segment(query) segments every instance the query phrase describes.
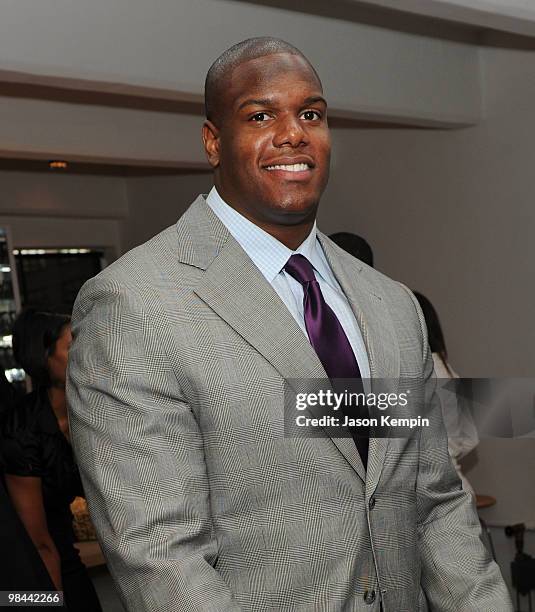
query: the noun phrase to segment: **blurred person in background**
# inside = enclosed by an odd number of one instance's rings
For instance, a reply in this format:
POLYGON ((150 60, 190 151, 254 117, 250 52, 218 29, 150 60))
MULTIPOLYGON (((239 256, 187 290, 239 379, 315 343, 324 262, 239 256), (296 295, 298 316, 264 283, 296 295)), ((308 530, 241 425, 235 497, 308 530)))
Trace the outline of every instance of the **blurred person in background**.
POLYGON ((72 338, 69 316, 29 310, 19 315, 13 326, 13 348, 15 359, 31 378, 33 391, 19 400, 4 418, 2 441, 6 487, 16 510, 42 559, 57 590, 63 590, 66 607, 71 610, 97 612, 101 609, 96 592, 74 544, 73 519, 70 506, 75 497, 84 495, 78 471, 71 448, 65 390, 67 359, 72 338))
MULTIPOLYGON (((0 574, 0 590, 13 591, 21 590, 42 591, 54 590, 54 586, 37 551, 20 520, 13 506, 5 487, 4 476, 4 464, 2 454, 2 440, 0 436, 0 551, 9 551, 9 563, 5 563, 0 574)), ((16 392, 14 388, 7 380, 4 373, 0 371, 0 430, 4 418, 13 408, 16 396, 16 392)))
MULTIPOLYGON (((442 408, 444 420, 448 436, 448 449, 456 470, 463 484, 463 488, 474 494, 472 487, 463 472, 459 461, 473 450, 479 444, 479 436, 470 412, 459 404, 459 399, 454 393, 441 393, 442 408)), ((419 292, 413 291, 422 309, 428 331, 428 337, 434 363, 435 372, 437 379, 455 379, 460 378, 448 361, 448 355, 440 321, 437 313, 429 299, 419 292)))

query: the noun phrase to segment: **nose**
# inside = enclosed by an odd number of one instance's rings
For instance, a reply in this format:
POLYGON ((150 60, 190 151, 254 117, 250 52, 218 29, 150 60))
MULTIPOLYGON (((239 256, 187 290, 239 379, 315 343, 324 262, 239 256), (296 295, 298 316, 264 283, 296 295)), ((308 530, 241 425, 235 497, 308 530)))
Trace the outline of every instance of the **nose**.
POLYGON ((289 113, 287 115, 279 117, 277 124, 277 129, 273 139, 274 146, 279 147, 288 146, 295 148, 305 145, 308 143, 307 133, 303 124, 299 117, 289 113))

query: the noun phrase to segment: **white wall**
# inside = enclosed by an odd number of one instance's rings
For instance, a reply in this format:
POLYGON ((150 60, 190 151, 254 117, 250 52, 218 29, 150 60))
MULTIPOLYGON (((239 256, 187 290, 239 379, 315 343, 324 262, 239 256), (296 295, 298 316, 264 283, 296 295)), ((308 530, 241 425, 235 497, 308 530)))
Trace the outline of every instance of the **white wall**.
POLYGON ((80 104, 63 103, 54 101, 4 97, 0 97, 0 157, 34 157, 100 160, 105 162, 152 163, 156 165, 205 165, 205 159, 199 136, 202 124, 201 116, 80 104))
POLYGON ((212 185, 212 174, 187 174, 176 176, 143 177, 127 178, 126 183, 130 213, 127 219, 122 223, 122 241, 124 249, 127 250, 144 242, 165 228, 175 223, 185 210, 200 193, 208 193, 212 185))
POLYGON ((128 213, 128 205, 123 177, 116 177, 26 172, 0 171, 0 225, 10 225, 14 247, 96 247, 105 249, 108 257, 113 258, 121 252, 120 222, 128 213))
POLYGON ((531 334, 535 286, 530 281, 535 254, 532 168, 535 156, 533 146, 535 91, 535 55, 526 52, 486 48, 482 53, 486 86, 486 119, 477 127, 456 131, 400 130, 336 130, 334 134, 335 160, 332 177, 320 214, 323 227, 331 232, 349 227, 368 236, 376 252, 378 268, 429 295, 440 310, 454 364, 463 374, 475 376, 531 376, 535 362, 535 343, 531 334))
POLYGON ((55 216, 109 218, 122 218, 128 214, 128 205, 123 177, 70 174, 59 171, 37 172, 0 171, 0 214, 55 216))
POLYGON ((8 226, 11 230, 11 234, 14 248, 92 248, 104 250, 108 262, 121 255, 121 230, 120 223, 114 220, 92 219, 80 219, 57 217, 48 218, 42 217, 25 217, 5 215, 0 215, 0 226, 8 226))

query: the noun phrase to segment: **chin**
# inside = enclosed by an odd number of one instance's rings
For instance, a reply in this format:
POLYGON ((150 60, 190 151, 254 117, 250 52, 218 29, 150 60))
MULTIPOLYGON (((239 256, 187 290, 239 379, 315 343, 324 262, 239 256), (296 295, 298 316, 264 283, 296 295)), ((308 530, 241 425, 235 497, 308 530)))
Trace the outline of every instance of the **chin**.
POLYGON ((318 206, 320 197, 318 194, 297 194, 293 193, 291 194, 282 194, 280 198, 277 200, 277 208, 289 213, 304 214, 309 214, 315 212, 318 206))
POLYGON ((319 198, 296 198, 295 194, 291 197, 287 197, 281 196, 271 201, 267 208, 271 211, 274 222, 284 225, 288 225, 297 224, 309 219, 315 217, 319 202, 319 198))

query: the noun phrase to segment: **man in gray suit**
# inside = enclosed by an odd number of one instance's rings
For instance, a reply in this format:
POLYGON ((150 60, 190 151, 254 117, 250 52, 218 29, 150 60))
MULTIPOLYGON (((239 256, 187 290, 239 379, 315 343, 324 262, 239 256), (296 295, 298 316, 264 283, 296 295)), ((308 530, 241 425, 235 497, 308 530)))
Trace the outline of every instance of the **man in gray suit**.
POLYGON ((415 438, 290 437, 284 433, 284 380, 354 378, 431 379, 433 367, 421 311, 411 292, 342 251, 315 227, 316 211, 329 174, 330 141, 321 82, 311 65, 297 49, 275 38, 245 40, 224 53, 212 66, 206 80, 206 112, 203 140, 216 185, 208 196, 199 196, 176 224, 121 258, 84 286, 75 305, 68 388, 73 441, 99 539, 127 609, 134 611, 354 611, 415 612, 428 606, 435 611, 508 612, 513 609, 498 568, 481 544, 479 523, 469 494, 463 492, 449 459, 445 436, 431 442, 424 431, 415 438))

